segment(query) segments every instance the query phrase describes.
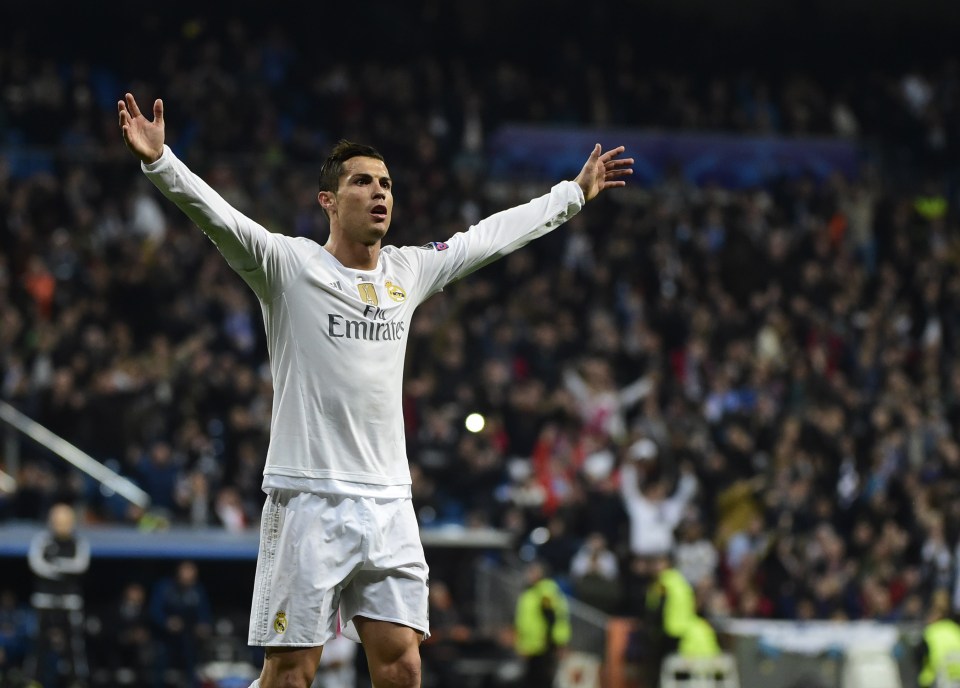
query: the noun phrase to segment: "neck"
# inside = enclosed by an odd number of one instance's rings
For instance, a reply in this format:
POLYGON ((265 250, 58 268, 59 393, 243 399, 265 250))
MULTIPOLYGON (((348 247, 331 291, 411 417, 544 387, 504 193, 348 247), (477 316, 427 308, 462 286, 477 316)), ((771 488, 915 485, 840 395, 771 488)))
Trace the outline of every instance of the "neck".
POLYGON ((362 270, 372 270, 377 266, 380 249, 380 241, 370 246, 342 240, 337 241, 332 236, 323 247, 345 267, 362 270))

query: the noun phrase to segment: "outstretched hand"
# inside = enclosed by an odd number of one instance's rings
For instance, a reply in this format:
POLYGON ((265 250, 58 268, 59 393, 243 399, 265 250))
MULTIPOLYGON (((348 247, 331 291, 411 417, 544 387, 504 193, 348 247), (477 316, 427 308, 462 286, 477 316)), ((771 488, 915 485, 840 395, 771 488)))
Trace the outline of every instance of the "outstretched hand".
POLYGON ((625 181, 619 178, 633 174, 633 170, 629 166, 634 163, 634 158, 617 158, 625 149, 622 145, 603 153, 599 142, 594 148, 587 161, 575 180, 580 185, 586 202, 594 198, 605 189, 625 186, 625 181))
POLYGON ((123 100, 118 101, 119 124, 127 147, 145 163, 153 163, 162 156, 165 137, 165 132, 162 100, 158 99, 154 102, 153 109, 154 120, 150 121, 142 114, 132 94, 127 93, 123 100))

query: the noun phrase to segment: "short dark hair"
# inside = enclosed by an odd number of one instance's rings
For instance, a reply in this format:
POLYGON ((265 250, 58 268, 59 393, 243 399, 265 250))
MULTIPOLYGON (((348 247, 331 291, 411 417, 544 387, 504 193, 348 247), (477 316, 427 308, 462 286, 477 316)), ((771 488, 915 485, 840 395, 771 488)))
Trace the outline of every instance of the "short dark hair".
POLYGON ((352 157, 368 157, 383 161, 383 156, 374 148, 368 145, 355 143, 342 138, 334 147, 330 154, 321 166, 319 176, 319 191, 334 191, 338 188, 339 180, 344 170, 344 163, 352 157))

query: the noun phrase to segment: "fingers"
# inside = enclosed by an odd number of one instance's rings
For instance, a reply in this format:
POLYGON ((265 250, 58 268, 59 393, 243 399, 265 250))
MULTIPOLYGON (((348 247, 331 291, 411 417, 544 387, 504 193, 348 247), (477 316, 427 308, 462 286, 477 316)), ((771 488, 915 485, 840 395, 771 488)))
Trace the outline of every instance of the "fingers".
POLYGON ((161 99, 156 99, 153 106, 154 119, 156 123, 163 124, 163 103, 161 99))
MULTIPOLYGON (((613 158, 624 152, 625 147, 621 145, 604 153, 600 158, 603 162, 607 162, 613 158)), ((599 144, 597 144, 597 149, 594 150, 599 149, 599 144)))
POLYGON ((133 95, 130 93, 125 93, 125 99, 127 107, 133 119, 142 115, 133 95))

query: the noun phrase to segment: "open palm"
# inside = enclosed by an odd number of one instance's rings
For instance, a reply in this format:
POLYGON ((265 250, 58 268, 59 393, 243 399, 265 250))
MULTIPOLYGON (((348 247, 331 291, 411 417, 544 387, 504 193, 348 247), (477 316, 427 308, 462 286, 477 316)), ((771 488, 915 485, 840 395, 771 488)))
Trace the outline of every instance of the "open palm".
POLYGON ((634 162, 633 158, 618 158, 620 154, 624 152, 624 147, 620 146, 602 153, 601 144, 596 144, 583 168, 575 180, 583 190, 585 201, 591 200, 605 189, 625 186, 625 181, 621 178, 630 175, 633 171, 630 167, 634 162))
POLYGON ((125 143, 131 151, 145 163, 152 163, 161 157, 165 138, 165 132, 162 100, 158 99, 154 102, 153 109, 154 120, 150 121, 141 112, 132 94, 126 93, 123 101, 118 101, 119 122, 125 143))

